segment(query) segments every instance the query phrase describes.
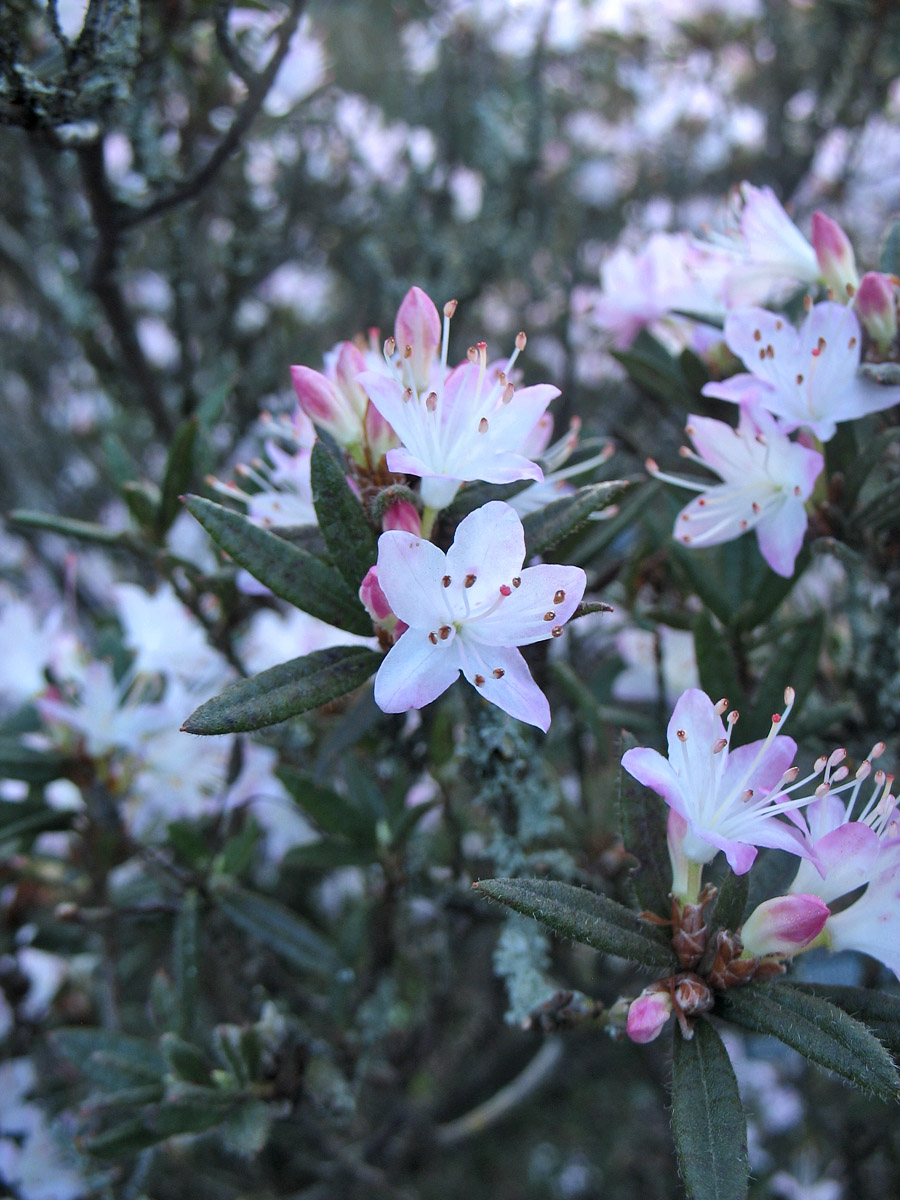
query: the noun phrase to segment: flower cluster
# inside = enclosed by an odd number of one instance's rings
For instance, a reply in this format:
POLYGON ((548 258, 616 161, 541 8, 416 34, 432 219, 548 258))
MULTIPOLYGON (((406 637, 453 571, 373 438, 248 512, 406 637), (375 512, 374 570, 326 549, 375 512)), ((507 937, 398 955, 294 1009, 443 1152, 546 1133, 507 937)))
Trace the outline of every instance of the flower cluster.
POLYGON ((661 796, 669 808, 667 827, 672 877, 673 944, 686 974, 651 985, 628 1008, 627 1033, 641 1043, 655 1038, 674 1011, 689 1035, 688 1017, 712 1005, 710 987, 722 990, 783 970, 781 963, 814 945, 863 951, 900 974, 900 810, 892 789, 894 777, 873 766, 886 747, 880 742, 851 774, 843 747, 819 758, 804 777, 793 763, 798 747, 782 730, 795 700, 793 689, 787 688, 785 713, 775 715, 767 738, 732 749, 731 741, 739 716, 724 700, 715 703, 700 689, 690 689, 677 701, 668 726, 668 758, 649 747, 627 750, 621 764, 628 773, 661 796), (721 933, 702 979, 694 974, 706 948, 706 925, 702 914, 716 890, 702 885, 702 870, 722 851, 736 876, 750 872, 760 847, 778 848, 801 860, 787 894, 760 902, 735 933, 721 933), (844 900, 863 887, 865 891, 848 905, 844 900), (837 901, 846 904, 833 913, 837 901))

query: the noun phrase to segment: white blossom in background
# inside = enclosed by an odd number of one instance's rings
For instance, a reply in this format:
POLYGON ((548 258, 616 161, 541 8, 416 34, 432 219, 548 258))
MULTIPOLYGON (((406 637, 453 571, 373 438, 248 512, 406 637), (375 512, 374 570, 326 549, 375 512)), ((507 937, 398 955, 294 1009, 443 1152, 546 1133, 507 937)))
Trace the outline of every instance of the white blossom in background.
POLYGON ((21 1200, 86 1200, 95 1193, 82 1174, 82 1167, 73 1150, 73 1131, 68 1131, 58 1117, 51 1126, 40 1107, 31 1098, 39 1083, 37 1070, 31 1059, 19 1057, 0 1064, 0 1178, 14 1188, 21 1200))

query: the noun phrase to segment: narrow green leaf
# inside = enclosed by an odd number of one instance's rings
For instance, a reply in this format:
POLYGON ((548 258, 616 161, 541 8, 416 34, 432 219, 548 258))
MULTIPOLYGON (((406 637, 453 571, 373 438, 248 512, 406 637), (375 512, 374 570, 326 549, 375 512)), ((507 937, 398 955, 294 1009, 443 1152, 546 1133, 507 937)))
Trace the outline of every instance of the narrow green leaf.
POLYGON ((627 351, 614 351, 613 356, 625 369, 631 379, 641 388, 657 396, 679 413, 686 413, 696 401, 696 396, 687 381, 679 361, 668 352, 657 340, 644 329, 627 351))
POLYGON ((649 967, 672 967, 675 960, 671 947, 658 940, 635 913, 605 896, 556 881, 512 878, 479 881, 474 886, 485 895, 539 921, 563 936, 588 945, 605 953, 619 956, 649 967))
MULTIPOLYGON (((669 896, 672 889, 672 873, 666 834, 667 808, 658 796, 640 785, 620 767, 618 779, 618 808, 623 841, 626 849, 638 860, 638 865, 631 873, 631 879, 637 899, 643 909, 668 919, 671 907, 669 896)), ((635 739, 629 734, 623 734, 622 752, 635 746, 635 739)))
POLYGON ((330 870, 346 866, 364 866, 376 859, 376 850, 375 846, 365 847, 342 838, 331 837, 317 842, 313 842, 291 847, 282 858, 281 868, 313 871, 330 870))
POLYGON ((156 519, 157 531, 165 535, 180 511, 180 498, 189 485, 194 468, 194 452, 198 428, 198 418, 192 417, 180 424, 176 431, 168 454, 156 519))
POLYGON ((312 615, 348 631, 364 636, 372 634, 372 620, 338 572, 307 551, 270 532, 255 525, 240 513, 197 496, 187 496, 184 504, 210 535, 232 558, 277 595, 312 615))
POLYGON ((891 226, 886 235, 882 244, 879 259, 879 270, 886 274, 900 275, 900 221, 895 221, 891 226))
POLYGON ((745 699, 732 649, 727 636, 717 627, 708 611, 702 609, 696 615, 693 625, 694 644, 701 687, 715 700, 723 697, 728 698, 731 704, 743 712, 745 699))
POLYGON ((343 837, 360 846, 373 845, 375 838, 375 819, 372 813, 327 787, 316 783, 291 766, 281 766, 276 773, 298 806, 325 832, 343 837))
POLYGON ((200 1086, 208 1086, 210 1082, 210 1066, 202 1050, 192 1043, 171 1032, 165 1032, 160 1039, 160 1046, 171 1072, 181 1080, 200 1086))
POLYGON ((45 784, 61 777, 71 764, 71 760, 60 754, 53 751, 36 749, 23 744, 18 737, 0 735, 0 778, 20 780, 34 784, 45 784))
MULTIPOLYGON (((886 452, 900 435, 900 427, 891 427, 870 440, 852 463, 848 465, 844 473, 844 484, 842 498, 845 504, 851 507, 856 503, 862 488, 872 471, 882 460, 886 452)), ((838 433, 842 429, 850 427, 850 423, 839 426, 838 433)))
POLYGON ((377 556, 377 541, 362 505, 349 486, 344 472, 322 442, 317 440, 313 447, 311 458, 311 482, 313 501, 318 521, 331 559, 353 593, 357 592, 368 570, 375 564, 377 556))
POLYGON ((125 483, 121 489, 122 496, 134 521, 143 529, 153 531, 157 525, 160 499, 160 492, 151 482, 131 480, 125 483))
POLYGON ((736 932, 743 925, 750 885, 749 872, 739 876, 729 870, 719 888, 714 907, 708 919, 711 941, 717 931, 725 929, 736 932))
POLYGON ((121 545, 125 539, 122 533, 94 523, 28 510, 19 509, 9 514, 9 521, 12 525, 45 531, 87 542, 107 546, 121 545))
POLYGON ((676 1025, 673 1064, 672 1099, 672 1126, 680 1171, 689 1200, 740 1200, 747 1195, 749 1167, 746 1122, 733 1069, 724 1045, 715 1029, 704 1017, 694 1024, 693 1039, 686 1040, 676 1025))
POLYGON ((235 886, 219 890, 216 896, 216 903, 223 915, 235 926, 258 940, 299 969, 322 976, 329 977, 340 968, 340 961, 331 943, 293 912, 279 903, 260 894, 235 886))
POLYGON ((165 1072, 166 1062, 154 1045, 135 1037, 101 1029, 72 1027, 57 1029, 49 1035, 51 1043, 56 1051, 71 1062, 91 1081, 108 1090, 141 1086, 158 1082, 165 1072))
POLYGON ((744 707, 741 711, 741 719, 735 732, 740 732, 740 742, 745 743, 765 737, 771 728, 773 714, 782 712, 785 703, 784 694, 786 684, 794 687, 796 694, 792 715, 795 720, 812 691, 818 670, 825 630, 825 613, 819 612, 797 624, 789 633, 779 639, 759 684, 752 708, 744 707))
POLYGON ((900 480, 893 479, 882 487, 853 513, 853 523, 857 528, 875 531, 888 527, 893 523, 900 508, 900 480))
POLYGON ((900 1096, 900 1078, 888 1052, 866 1026, 823 997, 799 990, 787 984, 750 985, 727 992, 721 999, 721 1015, 746 1028, 773 1035, 818 1065, 834 1072, 861 1090, 885 1100, 896 1101, 900 1096))
POLYGON ((199 972, 198 955, 199 923, 198 918, 199 902, 196 890, 189 890, 185 895, 175 923, 174 936, 174 974, 178 1015, 178 1032, 184 1039, 190 1039, 195 1029, 199 972))
POLYGON ((543 553, 574 532, 586 522, 592 513, 608 506, 629 486, 624 479, 584 486, 572 494, 552 502, 542 509, 526 515, 523 521, 527 557, 543 553))
POLYGON ((164 1140, 165 1136, 150 1130, 140 1116, 113 1125, 102 1133, 83 1140, 79 1144, 84 1151, 101 1159, 113 1159, 136 1154, 164 1140))
POLYGON ((186 732, 201 735, 211 735, 246 732, 275 724, 336 699, 359 686, 378 669, 382 656, 364 647, 339 647, 317 651, 274 667, 236 683, 195 710, 187 719, 183 727, 186 732))
POLYGON ((896 1055, 900 1051, 900 994, 881 992, 859 987, 814 983, 795 983, 791 986, 799 991, 825 999, 869 1026, 882 1043, 896 1055))

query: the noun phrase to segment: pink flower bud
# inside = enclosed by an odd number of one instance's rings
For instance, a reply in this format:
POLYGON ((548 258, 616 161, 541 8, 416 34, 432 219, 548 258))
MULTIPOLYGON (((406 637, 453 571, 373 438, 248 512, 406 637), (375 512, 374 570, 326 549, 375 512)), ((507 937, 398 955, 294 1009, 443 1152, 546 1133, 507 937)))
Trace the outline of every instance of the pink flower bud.
POLYGON ((383 516, 382 523, 383 531, 394 530, 399 530, 411 533, 417 536, 421 536, 421 517, 414 504, 407 500, 399 500, 389 506, 383 516))
POLYGON ((806 894, 775 897, 760 904, 745 922, 740 934, 746 956, 755 957, 776 956, 792 956, 807 946, 818 936, 830 914, 828 907, 818 896, 806 894))
POLYGON ((395 338, 401 357, 405 356, 406 347, 410 347, 411 355, 408 361, 416 388, 420 391, 429 385, 432 365, 440 347, 441 339, 441 319, 434 304, 423 290, 413 286, 407 293, 398 310, 395 327, 395 338))
POLYGON ((854 251, 847 235, 836 222, 824 214, 818 211, 813 214, 812 227, 812 241, 822 276, 827 286, 833 289, 837 300, 843 302, 859 287, 859 279, 855 263, 854 251))
POLYGON ((292 380, 300 406, 314 424, 331 434, 340 446, 355 446, 362 441, 362 427, 360 418, 331 381, 319 372, 301 365, 293 365, 291 369, 292 380))
POLYGON ((673 1010, 672 1000, 668 992, 648 988, 630 1004, 626 1026, 626 1033, 635 1043, 647 1043, 657 1038, 661 1032, 673 1010))
POLYGON ((878 272, 868 272, 862 279, 855 298, 855 307, 860 320, 880 351, 886 352, 897 337, 898 328, 893 286, 888 277, 878 272))
POLYGON ((363 580, 359 592, 359 598, 366 610, 372 618, 377 630, 388 635, 387 642, 395 641, 409 627, 396 617, 378 581, 377 565, 372 565, 363 580))
POLYGON ((335 381, 338 389, 347 400, 355 413, 362 420, 365 416, 368 399, 364 389, 356 380, 357 376, 366 369, 366 362, 362 353, 354 343, 346 341, 339 345, 334 367, 335 381))

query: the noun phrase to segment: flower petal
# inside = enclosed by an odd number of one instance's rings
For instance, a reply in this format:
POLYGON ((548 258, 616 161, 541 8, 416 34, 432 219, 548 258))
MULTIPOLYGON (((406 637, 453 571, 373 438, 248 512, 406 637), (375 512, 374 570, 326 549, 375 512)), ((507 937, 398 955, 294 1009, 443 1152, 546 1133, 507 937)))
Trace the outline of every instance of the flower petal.
POLYGON ((627 750, 622 759, 622 767, 638 781, 658 794, 678 815, 687 820, 688 815, 680 780, 667 759, 652 748, 639 747, 627 750))
MULTIPOLYGON (((491 645, 527 645, 553 637, 552 630, 564 624, 573 614, 583 595, 586 585, 586 573, 579 567, 543 564, 523 570, 519 576, 520 585, 512 590, 489 615, 473 623, 472 634, 480 642, 491 645)), ((507 576, 504 582, 508 583, 512 576, 507 576)))
POLYGON ((785 578, 793 576, 796 559, 802 547, 808 523, 808 518, 802 499, 789 496, 779 508, 765 515, 756 526, 756 531, 760 552, 773 571, 785 578))
POLYGON ((395 530, 383 533, 378 540, 378 581, 394 613, 409 626, 427 632, 436 628, 448 616, 441 580, 446 572, 446 557, 435 545, 405 531, 395 530))
MULTIPOLYGON (((447 572, 452 579, 460 583, 469 576, 474 576, 474 582, 467 590, 470 605, 474 607, 498 597, 501 584, 509 586, 512 578, 521 572, 525 556, 524 530, 519 516, 511 506, 501 501, 492 501, 467 515, 457 528, 454 540, 446 555, 447 572)), ((502 644, 518 644, 511 635, 502 644)))
POLYGON ((422 630, 408 629, 399 639, 387 654, 376 675, 374 689, 374 699, 383 712, 396 713, 423 707, 443 693, 459 677, 460 659, 455 640, 433 644, 422 630))
POLYGON ((514 648, 501 646, 485 648, 463 636, 457 639, 464 675, 484 697, 517 719, 536 726, 546 732, 551 722, 550 708, 545 695, 534 681, 522 655, 514 648))

